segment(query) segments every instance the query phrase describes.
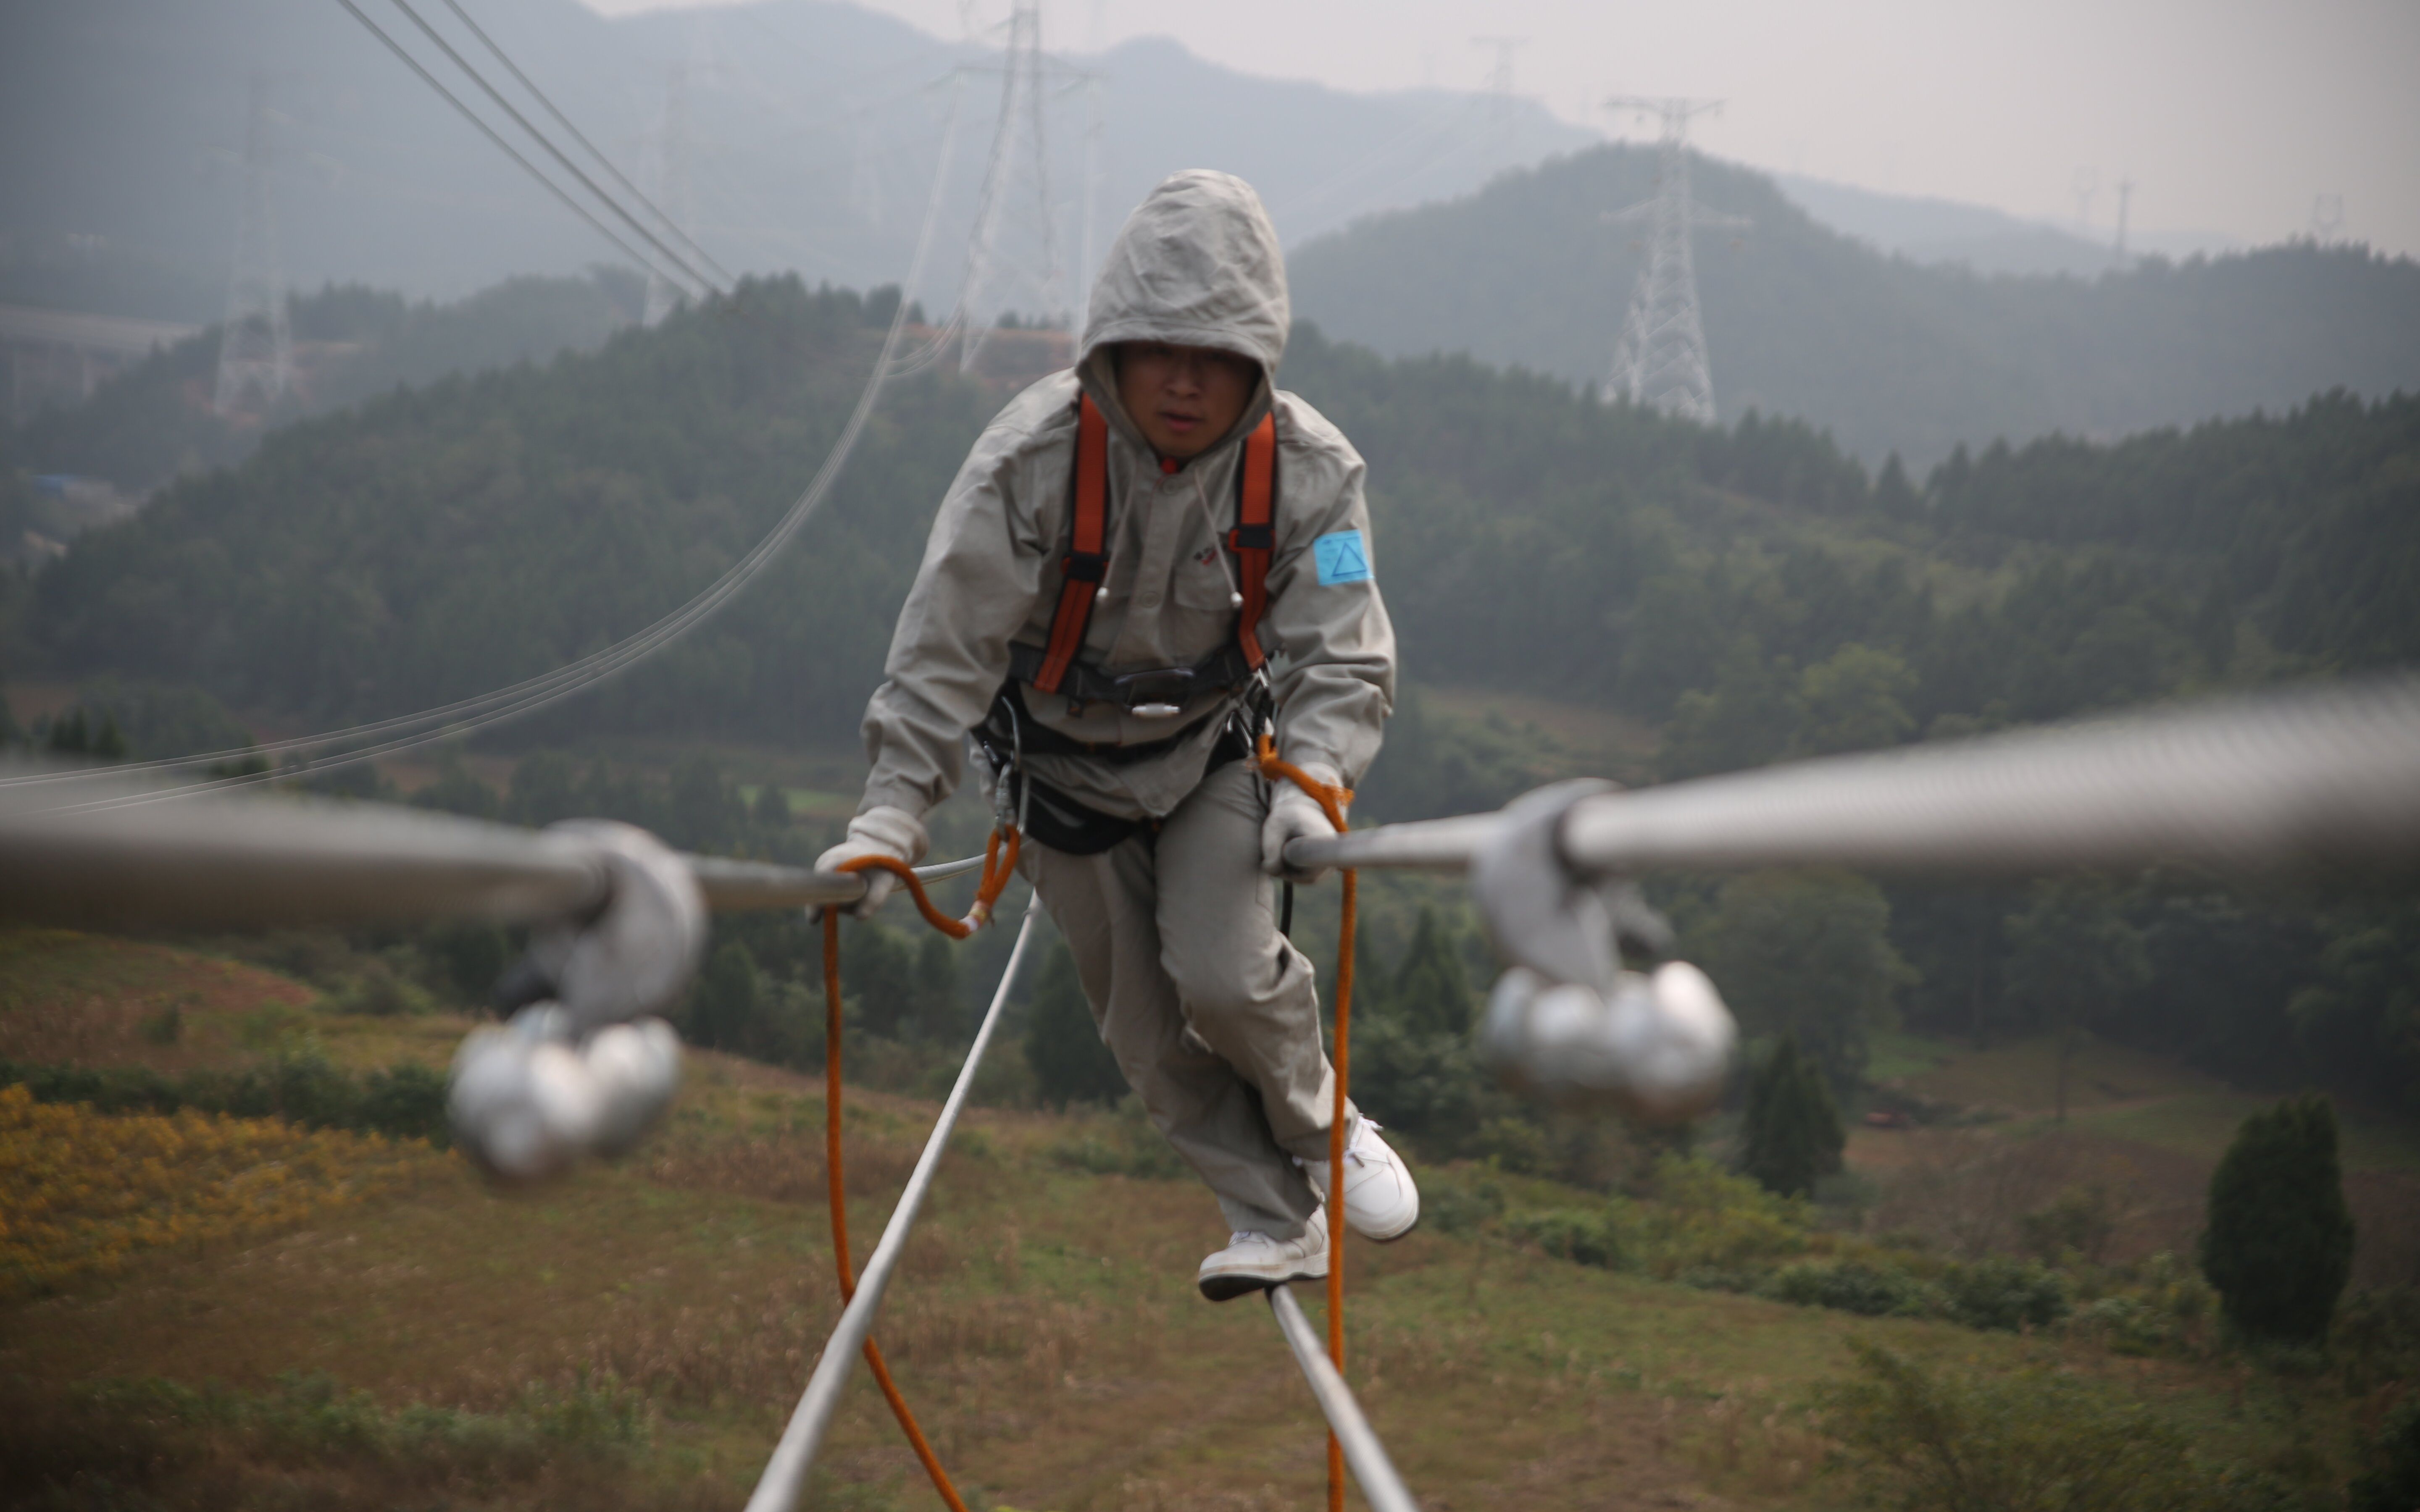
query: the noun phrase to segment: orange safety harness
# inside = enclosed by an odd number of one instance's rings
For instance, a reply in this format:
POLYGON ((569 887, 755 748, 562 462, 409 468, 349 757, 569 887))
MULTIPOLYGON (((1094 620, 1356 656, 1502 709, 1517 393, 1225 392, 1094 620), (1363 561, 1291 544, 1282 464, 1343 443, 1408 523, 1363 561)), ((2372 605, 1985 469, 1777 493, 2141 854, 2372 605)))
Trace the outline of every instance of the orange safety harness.
MULTIPOLYGON (((1031 680, 1038 691, 1059 693, 1083 647, 1091 615, 1108 572, 1108 428, 1106 418, 1088 395, 1079 397, 1070 548, 1062 563, 1063 580, 1041 665, 1031 680)), ((1275 546, 1276 425, 1274 412, 1264 417, 1245 438, 1236 522, 1224 542, 1237 558, 1240 598, 1236 641, 1246 673, 1258 673, 1267 659, 1256 633, 1267 605, 1266 579, 1275 546)))
MULTIPOLYGON (((1080 400, 1072 543, 1046 658, 1034 687, 1056 693, 1080 650, 1096 592, 1106 574, 1107 426, 1095 405, 1087 397, 1080 400)), ((1330 1251, 1326 1287, 1328 1351, 1341 1375, 1345 1362, 1342 1216, 1357 876, 1342 870, 1342 914, 1334 999, 1335 1050, 1329 1144, 1330 1251)), ((1266 659, 1255 631, 1266 605, 1266 574, 1274 542, 1275 418, 1266 416, 1247 438, 1236 526, 1226 540, 1242 566, 1237 645, 1249 670, 1257 672, 1266 659)), ((855 1275, 847 1239, 842 1138, 842 1003, 839 963, 839 911, 827 907, 823 920, 823 959, 826 1009, 827 1175, 835 1258, 844 1302, 854 1296, 855 1275)), ((950 918, 934 905, 909 864, 884 856, 862 856, 843 864, 844 871, 885 870, 900 879, 927 924, 954 939, 964 940, 987 922, 1015 869, 1022 840, 1019 829, 1003 822, 989 837, 975 902, 963 920, 950 918)), ((953 1512, 968 1509, 899 1392, 875 1342, 869 1336, 863 1349, 871 1372, 937 1490, 953 1512)), ((1339 833, 1344 832, 1352 790, 1319 782, 1278 755, 1269 733, 1258 735, 1256 764, 1269 781, 1290 780, 1314 799, 1339 833)), ((1342 1512, 1345 1470, 1341 1443, 1331 1430, 1327 1438, 1328 1507, 1342 1512)))

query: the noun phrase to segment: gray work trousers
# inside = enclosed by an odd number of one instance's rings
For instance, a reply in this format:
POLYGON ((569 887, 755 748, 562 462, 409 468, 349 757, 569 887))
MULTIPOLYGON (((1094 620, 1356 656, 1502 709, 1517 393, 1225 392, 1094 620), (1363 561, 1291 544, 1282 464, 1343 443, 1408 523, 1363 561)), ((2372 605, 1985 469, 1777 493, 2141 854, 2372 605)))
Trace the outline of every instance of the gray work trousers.
POLYGON ((1321 1204, 1294 1158, 1326 1160, 1334 1073, 1324 1050, 1313 967, 1280 933, 1273 909, 1276 884, 1260 871, 1260 833, 1268 804, 1264 783, 1247 762, 1217 767, 1169 816, 1156 835, 1142 832, 1096 856, 1073 856, 1029 844, 1019 863, 1068 946, 1101 1036, 1155 1125, 1216 1194, 1229 1227, 1294 1239, 1321 1204))

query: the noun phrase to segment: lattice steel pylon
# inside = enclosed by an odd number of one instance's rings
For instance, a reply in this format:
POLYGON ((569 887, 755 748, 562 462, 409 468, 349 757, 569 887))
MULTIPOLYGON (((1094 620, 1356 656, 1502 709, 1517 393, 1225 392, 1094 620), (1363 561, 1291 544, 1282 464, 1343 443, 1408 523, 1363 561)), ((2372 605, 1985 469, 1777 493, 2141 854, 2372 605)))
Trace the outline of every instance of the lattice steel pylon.
POLYGON ((999 117, 977 210, 958 304, 968 325, 961 349, 962 368, 975 365, 994 318, 1007 310, 1006 301, 1021 290, 1035 305, 1030 316, 1040 320, 1073 319, 1078 313, 1055 307, 1067 297, 1048 183, 1047 127, 1048 79, 1055 66, 1042 50, 1040 0, 1016 0, 1008 23, 999 117), (1039 270, 1016 269, 1004 245, 1018 231, 1038 243, 1039 270), (1032 176, 1032 198, 1014 193, 1013 182, 1021 166, 1032 176))
POLYGON ((246 142, 243 204, 211 405, 222 417, 246 413, 250 404, 264 411, 285 396, 292 377, 292 351, 285 286, 278 254, 272 179, 272 148, 267 79, 256 74, 251 85, 251 107, 246 142))
POLYGON ((1698 226, 1745 226, 1746 219, 1698 209, 1691 201, 1685 138, 1689 118, 1719 109, 1720 101, 1617 96, 1606 103, 1609 110, 1652 115, 1660 123, 1655 196, 1607 215, 1614 222, 1649 222, 1652 227, 1649 263, 1637 282, 1617 345, 1606 394, 1711 425, 1717 413, 1694 270, 1691 232, 1698 226))

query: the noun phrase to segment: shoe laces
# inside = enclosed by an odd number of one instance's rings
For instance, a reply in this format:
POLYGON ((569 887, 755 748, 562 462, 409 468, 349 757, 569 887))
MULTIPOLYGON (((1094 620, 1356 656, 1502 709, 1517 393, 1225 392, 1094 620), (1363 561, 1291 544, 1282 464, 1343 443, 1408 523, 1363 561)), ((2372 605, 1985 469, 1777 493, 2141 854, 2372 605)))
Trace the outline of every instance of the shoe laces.
MULTIPOLYGON (((1373 1157, 1363 1152, 1362 1142, 1365 1136, 1373 1137, 1383 1126, 1365 1117, 1359 1120, 1353 1137, 1347 1144, 1345 1154, 1347 1162, 1352 1165, 1365 1166, 1373 1164, 1373 1157)), ((1294 1159, 1296 1165, 1307 1168, 1316 1166, 1324 1169, 1327 1164, 1325 1160, 1308 1161, 1298 1156, 1294 1159)))
POLYGON ((1255 1230, 1239 1230, 1231 1232, 1228 1248, 1238 1247, 1249 1242, 1274 1243, 1273 1239, 1266 1233, 1255 1230))

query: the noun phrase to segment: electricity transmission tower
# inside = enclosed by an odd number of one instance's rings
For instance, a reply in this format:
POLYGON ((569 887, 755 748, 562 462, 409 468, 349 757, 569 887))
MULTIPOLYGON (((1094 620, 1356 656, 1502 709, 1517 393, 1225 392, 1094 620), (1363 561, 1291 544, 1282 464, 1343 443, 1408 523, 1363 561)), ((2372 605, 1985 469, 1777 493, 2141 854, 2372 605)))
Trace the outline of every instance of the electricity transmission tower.
POLYGON ((1691 233, 1697 226, 1745 226, 1746 219, 1700 209, 1691 203, 1685 139, 1690 118, 1719 109, 1720 101, 1617 96, 1606 108, 1654 116, 1660 124, 1655 197, 1608 214, 1611 221, 1651 224, 1650 261, 1636 283, 1609 374, 1606 395, 1711 425, 1716 419, 1716 409, 1694 271, 1691 233))
POLYGON ((2135 185, 2131 177, 2121 177, 2117 186, 2118 200, 2117 222, 2114 248, 2114 261, 2116 266, 2122 270, 2126 264, 2129 214, 2132 194, 2135 185))
POLYGON ((1500 36, 1475 36, 1471 39, 1475 46, 1494 48, 1497 56, 1490 71, 1488 89, 1490 100, 1491 120, 1499 124, 1507 118, 1514 99, 1514 62, 1516 50, 1527 44, 1527 38, 1500 36))
POLYGON ((2322 193, 2315 196, 2309 221, 2309 234, 2314 245, 2326 246, 2333 242, 2344 223, 2344 196, 2340 193, 2322 193))
POLYGON ((969 325, 961 351, 962 369, 974 366, 992 323, 1020 292, 1032 302, 1031 316, 1043 320, 1066 316, 1064 279, 1048 182, 1047 122, 1049 79, 1056 66, 1042 51, 1040 0, 1016 0, 1010 17, 1001 70, 1001 96, 989 162, 983 181, 958 306, 969 325), (1016 193, 1016 178, 1031 175, 1031 195, 1016 193), (1026 263, 1026 255, 1037 253, 1038 266, 1026 263))
POLYGON ((236 416, 249 403, 265 410, 286 395, 291 378, 291 343, 284 281, 279 264, 271 175, 272 171, 267 80, 257 75, 252 80, 250 118, 247 131, 242 210, 213 393, 212 409, 222 416, 236 416))
MULTIPOLYGON (((694 217, 690 171, 691 147, 688 104, 688 65, 675 65, 668 73, 664 109, 643 158, 642 174, 653 179, 649 186, 654 204, 661 206, 676 230, 693 223, 694 217)), ((686 291, 650 263, 641 323, 653 328, 686 301, 686 291)))

